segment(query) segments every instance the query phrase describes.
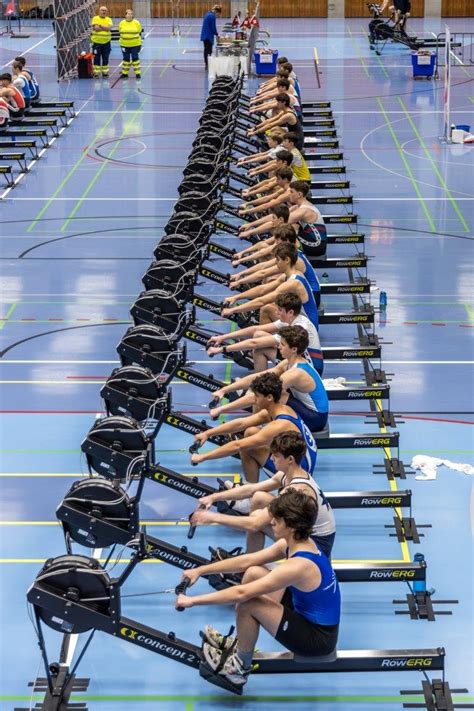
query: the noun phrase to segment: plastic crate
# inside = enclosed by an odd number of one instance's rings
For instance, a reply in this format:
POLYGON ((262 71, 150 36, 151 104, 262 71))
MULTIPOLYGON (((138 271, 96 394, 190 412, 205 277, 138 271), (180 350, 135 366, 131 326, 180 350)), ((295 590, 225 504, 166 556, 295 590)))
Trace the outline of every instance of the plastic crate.
POLYGON ((270 53, 269 52, 265 53, 257 51, 254 54, 254 58, 256 70, 256 74, 260 74, 275 75, 277 70, 278 51, 276 49, 270 53))
POLYGON ((413 78, 422 77, 430 78, 434 75, 436 60, 436 53, 431 51, 428 55, 426 52, 412 52, 411 56, 413 71, 413 78))

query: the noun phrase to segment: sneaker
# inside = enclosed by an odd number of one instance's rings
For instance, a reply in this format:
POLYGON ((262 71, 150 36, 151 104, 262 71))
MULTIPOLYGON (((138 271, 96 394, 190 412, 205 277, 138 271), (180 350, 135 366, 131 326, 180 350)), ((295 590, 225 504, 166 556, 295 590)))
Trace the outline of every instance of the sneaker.
POLYGON ((228 649, 233 646, 236 639, 236 636, 227 635, 223 635, 210 625, 206 625, 203 631, 200 633, 204 643, 222 651, 223 650, 228 649))
POLYGON ((135 74, 135 78, 138 80, 142 79, 141 78, 141 74, 135 74))
POLYGON ((205 643, 203 646, 203 654, 205 661, 209 667, 219 675, 222 676, 229 682, 237 687, 243 687, 248 679, 249 674, 251 670, 244 669, 242 662, 236 652, 233 652, 223 661, 223 652, 210 645, 205 643))
POLYGON ((209 550, 211 554, 211 562, 220 561, 230 558, 239 556, 243 554, 243 551, 242 547, 237 547, 229 551, 221 547, 214 548, 209 546, 209 550))
MULTIPOLYGON (((245 499, 228 502, 229 507, 236 513, 242 515, 246 515, 250 514, 251 508, 251 501, 250 497, 245 499)), ((224 483, 225 488, 228 490, 234 489, 236 485, 230 480, 226 480, 224 483)))

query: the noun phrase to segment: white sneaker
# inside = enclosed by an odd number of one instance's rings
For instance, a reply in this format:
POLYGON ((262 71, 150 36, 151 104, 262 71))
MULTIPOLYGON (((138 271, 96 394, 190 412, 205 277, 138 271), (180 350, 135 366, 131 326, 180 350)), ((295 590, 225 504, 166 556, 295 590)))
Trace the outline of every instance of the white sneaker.
MULTIPOLYGON (((229 504, 232 509, 242 515, 246 515, 250 514, 251 508, 251 498, 239 500, 234 501, 229 504)), ((231 480, 226 480, 224 483, 225 488, 228 490, 234 489, 236 485, 231 480)))
POLYGON ((241 687, 247 682, 250 670, 245 670, 241 660, 236 652, 231 653, 227 658, 219 671, 218 669, 221 663, 222 653, 223 652, 206 643, 203 646, 203 656, 208 666, 218 674, 222 676, 233 685, 241 687))
POLYGON ((236 637, 228 635, 223 635, 210 625, 206 625, 201 635, 204 642, 217 649, 222 650, 230 648, 234 644, 236 637))

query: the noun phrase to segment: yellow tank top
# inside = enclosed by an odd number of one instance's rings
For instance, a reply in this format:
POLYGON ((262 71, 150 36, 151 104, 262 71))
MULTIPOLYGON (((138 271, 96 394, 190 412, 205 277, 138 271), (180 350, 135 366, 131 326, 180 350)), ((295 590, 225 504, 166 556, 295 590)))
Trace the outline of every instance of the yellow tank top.
POLYGON ((294 160, 290 166, 296 180, 311 181, 311 175, 308 168, 307 164, 304 158, 300 152, 296 148, 293 152, 294 156, 294 160), (295 164, 295 158, 299 164, 300 162, 299 166, 295 164))
POLYGON ((122 20, 119 24, 120 45, 123 47, 134 47, 142 44, 141 35, 142 28, 139 21, 135 19, 131 20, 132 21, 122 20))
POLYGON ((99 25, 103 26, 106 25, 112 28, 113 23, 111 18, 107 16, 103 18, 98 15, 92 18, 91 26, 92 24, 91 39, 92 43, 99 44, 103 44, 107 43, 111 41, 111 30, 106 30, 94 31, 94 25, 99 25))

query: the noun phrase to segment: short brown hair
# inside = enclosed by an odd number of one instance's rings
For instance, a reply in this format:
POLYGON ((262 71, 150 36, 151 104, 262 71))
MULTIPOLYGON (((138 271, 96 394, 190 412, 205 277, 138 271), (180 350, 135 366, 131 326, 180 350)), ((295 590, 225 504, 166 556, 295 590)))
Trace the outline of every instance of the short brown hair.
POLYGON ((275 96, 275 100, 279 103, 283 104, 287 107, 289 107, 290 103, 290 99, 287 93, 280 93, 275 96))
POLYGON ((269 504, 268 509, 273 518, 283 519, 288 528, 293 529, 295 541, 307 540, 311 534, 318 515, 318 505, 316 500, 299 490, 290 488, 285 492, 277 497, 269 504))
POLYGON ((299 180, 295 180, 297 181, 292 181, 290 184, 290 188, 291 188, 298 192, 302 193, 303 196, 306 197, 310 189, 310 188, 307 182, 299 180))
POLYGON ((270 448, 271 454, 281 454, 286 458, 292 456, 298 465, 301 461, 306 452, 306 444, 302 435, 298 432, 289 431, 280 434, 275 437, 271 443, 270 448))
POLYGON ((290 348, 296 348, 298 355, 303 355, 307 349, 309 344, 309 336, 307 331, 301 326, 287 326, 279 330, 279 336, 284 339, 290 348))
POLYGON ((275 248, 274 253, 275 257, 282 259, 289 259, 291 266, 295 265, 298 257, 296 247, 288 242, 284 242, 279 244, 275 248))
POLYGON ((297 240, 297 236, 295 231, 291 225, 287 224, 282 224, 272 230, 273 236, 282 242, 289 243, 295 245, 297 240))
POLYGON ((276 305, 287 312, 292 311, 296 316, 300 314, 302 307, 302 302, 300 298, 297 293, 291 292, 283 292, 285 293, 278 294, 275 300, 276 305))
POLYGON ((283 180, 291 181, 292 177, 293 177, 293 173, 289 167, 283 167, 276 170, 275 175, 277 177, 283 180))

